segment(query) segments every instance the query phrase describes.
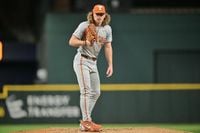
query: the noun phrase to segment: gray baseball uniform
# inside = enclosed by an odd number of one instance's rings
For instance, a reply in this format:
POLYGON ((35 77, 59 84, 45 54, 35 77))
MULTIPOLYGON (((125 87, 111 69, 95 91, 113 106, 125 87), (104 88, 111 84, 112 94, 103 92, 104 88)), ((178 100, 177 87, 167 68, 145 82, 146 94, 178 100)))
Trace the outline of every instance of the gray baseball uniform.
MULTIPOLYGON (((92 46, 80 46, 77 51, 77 53, 75 56, 73 64, 74 70, 76 74, 78 82, 80 89, 80 104, 82 115, 82 119, 85 120, 92 120, 91 117, 91 113, 99 96, 100 96, 100 80, 98 71, 97 66, 97 60, 96 60, 101 49, 103 45, 99 43, 95 42, 92 46)), ((104 25, 106 26, 96 26, 97 35, 101 37, 106 38, 107 42, 112 42, 112 30, 110 26, 108 25, 104 25)), ((85 30, 89 24, 89 22, 87 21, 83 21, 85 22, 80 23, 76 30, 74 31, 73 35, 80 39, 82 39, 85 30)))

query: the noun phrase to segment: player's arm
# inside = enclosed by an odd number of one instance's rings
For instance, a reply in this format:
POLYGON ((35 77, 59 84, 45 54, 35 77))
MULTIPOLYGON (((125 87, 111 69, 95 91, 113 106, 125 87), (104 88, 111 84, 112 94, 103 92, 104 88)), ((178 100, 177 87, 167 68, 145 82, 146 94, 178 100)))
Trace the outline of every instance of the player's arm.
POLYGON ((90 41, 86 40, 82 40, 73 35, 72 35, 69 41, 69 45, 75 47, 84 46, 88 45, 86 46, 89 46, 91 45, 90 41))
POLYGON ((72 35, 70 39, 69 40, 69 45, 75 47, 83 46, 86 45, 86 41, 80 39, 73 35, 72 35))
POLYGON ((112 46, 110 42, 109 42, 105 44, 104 49, 105 55, 108 65, 106 73, 107 77, 111 77, 113 73, 113 53, 112 46))

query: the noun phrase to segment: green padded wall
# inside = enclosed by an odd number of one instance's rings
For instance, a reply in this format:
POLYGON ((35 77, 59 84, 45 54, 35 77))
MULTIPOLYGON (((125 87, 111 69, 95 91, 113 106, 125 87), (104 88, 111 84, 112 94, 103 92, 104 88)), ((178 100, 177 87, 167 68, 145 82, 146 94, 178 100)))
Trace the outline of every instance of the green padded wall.
MULTIPOLYGON (((106 63, 105 58, 103 54, 103 49, 98 61, 99 70, 101 78, 102 83, 149 83, 154 82, 154 63, 154 55, 155 51, 164 50, 184 50, 189 49, 191 50, 200 49, 200 16, 197 14, 181 14, 177 15, 167 14, 111 14, 112 18, 111 25, 113 29, 113 39, 114 61, 114 75, 108 80, 105 75, 106 67, 106 63)), ((72 33, 81 21, 84 21, 86 18, 86 14, 49 14, 47 17, 45 31, 47 39, 47 53, 48 63, 47 63, 49 75, 48 76, 48 83, 76 83, 76 78, 72 67, 72 63, 76 49, 69 46, 68 41, 72 33)))

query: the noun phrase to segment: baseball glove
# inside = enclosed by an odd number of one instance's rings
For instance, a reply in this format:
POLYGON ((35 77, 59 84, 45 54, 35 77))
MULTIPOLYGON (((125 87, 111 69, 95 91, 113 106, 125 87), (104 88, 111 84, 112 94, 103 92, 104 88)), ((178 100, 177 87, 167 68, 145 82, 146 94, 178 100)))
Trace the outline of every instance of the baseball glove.
POLYGON ((92 24, 89 24, 85 31, 85 39, 89 41, 90 41, 91 45, 92 43, 93 45, 94 41, 97 41, 97 34, 95 25, 91 23, 92 24))

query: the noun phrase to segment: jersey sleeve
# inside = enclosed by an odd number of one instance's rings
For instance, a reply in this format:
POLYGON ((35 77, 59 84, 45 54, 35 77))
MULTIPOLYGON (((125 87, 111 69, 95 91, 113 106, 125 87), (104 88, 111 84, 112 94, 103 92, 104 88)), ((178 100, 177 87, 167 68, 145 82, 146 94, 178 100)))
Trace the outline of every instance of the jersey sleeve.
POLYGON ((108 42, 112 42, 112 28, 108 25, 107 24, 106 29, 107 32, 106 39, 108 42))
POLYGON ((74 32, 73 35, 80 39, 82 39, 83 35, 85 30, 88 25, 88 23, 87 22, 83 22, 79 24, 79 25, 74 32))

